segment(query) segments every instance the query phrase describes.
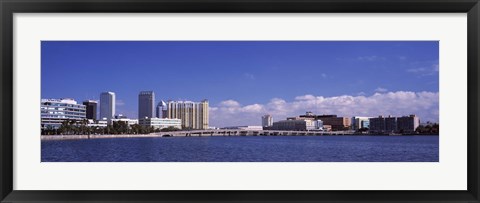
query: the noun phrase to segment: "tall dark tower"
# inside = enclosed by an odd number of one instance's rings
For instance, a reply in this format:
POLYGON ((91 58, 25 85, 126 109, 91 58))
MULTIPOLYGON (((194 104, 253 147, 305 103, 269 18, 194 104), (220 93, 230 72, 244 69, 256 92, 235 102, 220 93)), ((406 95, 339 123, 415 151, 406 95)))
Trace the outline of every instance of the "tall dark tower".
POLYGON ((91 119, 96 120, 97 118, 96 113, 97 115, 97 101, 91 100, 87 100, 83 102, 83 106, 84 104, 86 107, 86 117, 87 119, 91 119))
POLYGON ((139 93, 138 102, 138 119, 147 117, 150 118, 156 117, 154 116, 155 104, 155 96, 153 91, 142 91, 139 93))

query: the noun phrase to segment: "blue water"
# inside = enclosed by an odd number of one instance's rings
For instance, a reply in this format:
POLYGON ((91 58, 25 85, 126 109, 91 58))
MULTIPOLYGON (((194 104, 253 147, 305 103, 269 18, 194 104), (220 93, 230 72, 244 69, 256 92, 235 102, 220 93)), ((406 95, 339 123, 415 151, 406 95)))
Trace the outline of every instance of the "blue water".
POLYGON ((41 162, 439 162, 439 136, 433 136, 246 136, 234 136, 232 137, 173 137, 151 138, 119 138, 72 140, 58 140, 42 141, 41 162))

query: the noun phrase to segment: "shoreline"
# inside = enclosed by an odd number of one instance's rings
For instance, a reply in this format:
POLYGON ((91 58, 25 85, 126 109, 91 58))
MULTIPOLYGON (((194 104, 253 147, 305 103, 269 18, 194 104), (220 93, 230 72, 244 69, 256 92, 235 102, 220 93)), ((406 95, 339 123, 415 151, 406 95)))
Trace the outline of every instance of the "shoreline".
MULTIPOLYGON (((286 136, 294 136, 292 135, 219 135, 209 136, 211 135, 195 136, 164 136, 164 134, 110 134, 106 135, 41 135, 41 140, 70 140, 93 139, 97 139, 120 138, 141 138, 164 137, 225 137, 250 136, 254 137, 255 136, 277 136, 281 137, 286 136)), ((296 136, 352 136, 390 136, 394 137, 403 136, 440 136, 437 134, 428 134, 430 135, 422 134, 416 134, 394 135, 386 135, 360 134, 351 134, 347 135, 293 135, 296 136)))

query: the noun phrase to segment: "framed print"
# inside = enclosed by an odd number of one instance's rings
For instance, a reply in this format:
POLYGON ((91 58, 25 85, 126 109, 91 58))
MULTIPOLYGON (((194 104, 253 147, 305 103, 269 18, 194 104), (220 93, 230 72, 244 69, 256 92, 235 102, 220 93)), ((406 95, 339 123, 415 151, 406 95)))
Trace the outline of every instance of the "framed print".
POLYGON ((10 1, 3 0, 0 5, 2 17, 1 48, 2 91, 1 110, 1 199, 6 202, 94 201, 219 202, 235 201, 256 202, 274 202, 323 201, 328 202, 363 201, 408 202, 431 201, 479 202, 478 149, 478 30, 478 0, 459 1, 325 1, 161 1, 10 1))

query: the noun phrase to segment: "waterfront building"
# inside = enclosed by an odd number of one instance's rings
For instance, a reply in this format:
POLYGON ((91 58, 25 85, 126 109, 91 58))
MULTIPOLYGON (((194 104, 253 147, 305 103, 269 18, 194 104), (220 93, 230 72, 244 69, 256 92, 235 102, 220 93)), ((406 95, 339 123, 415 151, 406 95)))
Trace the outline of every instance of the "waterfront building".
POLYGON ((365 121, 361 121, 361 124, 363 128, 365 128, 369 129, 370 128, 370 124, 369 120, 363 120, 365 121))
POLYGON ((398 131, 401 133, 414 133, 420 124, 420 118, 415 115, 411 115, 407 116, 397 117, 397 123, 398 131))
POLYGON ((390 116, 386 117, 380 116, 376 118, 370 118, 369 120, 369 124, 370 126, 369 131, 372 133, 389 133, 387 134, 396 133, 414 133, 416 129, 420 124, 419 118, 415 115, 409 115, 411 116, 395 117, 390 116))
POLYGON ((337 117, 337 115, 316 115, 311 112, 306 112, 306 114, 305 115, 301 115, 298 117, 303 118, 307 118, 315 120, 322 120, 324 125, 329 125, 331 126, 333 131, 339 131, 349 129, 351 124, 351 119, 348 117, 337 117))
POLYGON ((321 120, 316 120, 312 121, 314 122, 314 129, 311 130, 322 130, 323 132, 324 128, 323 121, 321 120))
POLYGON ((323 125, 323 131, 327 131, 328 132, 332 131, 332 129, 331 125, 323 125))
POLYGON ((153 91, 141 91, 138 96, 138 118, 144 118, 146 117, 151 118, 155 117, 154 115, 155 95, 153 91))
POLYGON ((370 117, 362 117, 356 116, 351 118, 351 126, 352 130, 358 131, 359 130, 363 128, 369 128, 369 118, 372 118, 370 117))
POLYGON ((273 125, 273 118, 272 116, 267 114, 267 115, 262 116, 262 126, 265 127, 269 127, 273 125))
POLYGON ((86 117, 87 119, 91 119, 96 120, 97 118, 97 101, 93 100, 87 100, 83 102, 83 106, 84 104, 86 107, 86 117))
POLYGON ((86 119, 86 106, 82 104, 78 104, 75 100, 67 98, 62 99, 41 99, 41 128, 43 129, 50 128, 57 129, 61 126, 62 122, 69 120, 73 120, 77 122, 82 121, 86 119))
POLYGON ((131 119, 124 117, 126 118, 118 118, 110 119, 108 122, 109 125, 113 125, 114 122, 118 122, 120 121, 125 122, 130 126, 137 124, 139 124, 139 120, 137 119, 131 119))
POLYGON ((379 117, 371 118, 369 120, 369 124, 370 126, 369 131, 373 133, 383 133, 385 130, 385 118, 382 116, 377 116, 379 117))
POLYGON ((167 106, 167 105, 163 100, 161 101, 157 104, 156 111, 156 117, 159 118, 166 118, 168 117, 167 106))
POLYGON ((100 118, 99 120, 107 119, 111 119, 114 118, 115 112, 115 97, 116 97, 114 92, 102 92, 100 96, 100 118))
POLYGON ((138 123, 142 126, 148 127, 152 127, 155 129, 162 129, 172 127, 179 129, 182 129, 182 126, 181 119, 160 118, 150 118, 146 117, 144 118, 140 118, 138 121, 138 123))
POLYGON ((283 120, 275 122, 274 121, 272 126, 267 128, 269 130, 276 130, 295 131, 302 131, 319 130, 323 130, 323 122, 318 120, 304 119, 291 119, 289 120, 283 120))
POLYGON ((246 130, 256 130, 260 131, 263 130, 263 126, 231 126, 227 127, 220 128, 222 129, 231 129, 246 130))
POLYGON ((385 117, 385 127, 384 132, 387 133, 393 133, 397 132, 397 119, 396 117, 388 116, 389 117, 385 117))
POLYGON ((167 110, 168 118, 176 118, 181 120, 182 129, 208 129, 209 123, 209 105, 207 100, 203 100, 202 102, 182 101, 169 101, 167 104, 167 110))

